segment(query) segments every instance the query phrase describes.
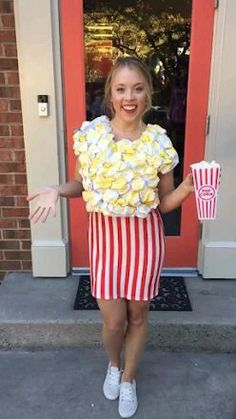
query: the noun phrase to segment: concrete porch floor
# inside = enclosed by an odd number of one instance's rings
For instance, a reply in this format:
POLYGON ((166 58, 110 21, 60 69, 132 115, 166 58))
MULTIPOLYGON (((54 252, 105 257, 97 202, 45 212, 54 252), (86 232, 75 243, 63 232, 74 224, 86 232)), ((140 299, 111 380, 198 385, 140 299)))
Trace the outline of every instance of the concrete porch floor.
MULTIPOLYGON (((0 348, 4 349, 17 347, 34 349, 58 347, 101 346, 100 334, 102 321, 100 311, 73 311, 73 305, 78 285, 79 278, 70 275, 66 278, 33 278, 30 273, 9 273, 5 278, 0 287, 0 348)), ((204 280, 200 277, 185 278, 186 284, 193 310, 192 312, 150 312, 149 323, 149 332, 148 347, 153 347, 157 350, 180 351, 197 351, 236 352, 236 279, 222 280, 204 280)))

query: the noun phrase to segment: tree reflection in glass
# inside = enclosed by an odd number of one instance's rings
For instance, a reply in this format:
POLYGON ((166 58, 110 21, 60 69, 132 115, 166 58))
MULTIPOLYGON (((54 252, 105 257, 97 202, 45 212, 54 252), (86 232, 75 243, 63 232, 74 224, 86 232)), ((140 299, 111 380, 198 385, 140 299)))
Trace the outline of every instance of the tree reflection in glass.
MULTIPOLYGON (((190 50, 191 0, 135 0, 131 1, 119 0, 118 4, 113 1, 108 1, 85 0, 84 5, 85 66, 86 78, 86 109, 87 119, 90 120, 104 113, 103 102, 103 94, 105 79, 114 60, 120 55, 134 55, 140 58, 148 65, 152 75, 154 89, 152 101, 153 105, 151 109, 144 117, 145 122, 159 124, 166 129, 180 157, 180 163, 175 170, 175 181, 176 185, 180 183, 182 178, 184 151, 186 104, 188 76, 188 67, 190 50)), ((166 235, 180 235, 181 210, 179 209, 168 214, 163 217, 166 235)))

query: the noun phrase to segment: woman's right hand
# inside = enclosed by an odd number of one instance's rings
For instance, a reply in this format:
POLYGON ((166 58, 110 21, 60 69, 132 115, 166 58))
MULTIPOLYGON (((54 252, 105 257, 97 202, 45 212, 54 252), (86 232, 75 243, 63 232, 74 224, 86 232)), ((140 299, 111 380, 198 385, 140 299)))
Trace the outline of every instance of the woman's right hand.
POLYGON ((51 212, 54 217, 56 216, 56 204, 59 197, 59 187, 57 186, 47 186, 49 187, 44 187, 31 193, 27 196, 27 200, 30 201, 36 198, 37 197, 39 198, 37 204, 36 208, 34 210, 29 216, 29 218, 34 224, 40 221, 43 223, 47 220, 48 216, 51 212))

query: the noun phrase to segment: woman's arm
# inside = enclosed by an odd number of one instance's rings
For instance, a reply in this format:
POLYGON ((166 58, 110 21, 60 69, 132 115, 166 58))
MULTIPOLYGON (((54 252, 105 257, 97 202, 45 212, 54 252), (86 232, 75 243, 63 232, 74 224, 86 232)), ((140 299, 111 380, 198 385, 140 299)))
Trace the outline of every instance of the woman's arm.
POLYGON ((79 159, 77 158, 75 169, 74 179, 64 184, 55 186, 58 190, 59 196, 69 198, 78 197, 82 196, 83 187, 82 182, 82 177, 79 173, 80 165, 79 159))
POLYGON ((160 174, 159 191, 160 204, 158 208, 159 208, 162 213, 166 213, 175 209, 179 207, 183 202, 194 190, 194 188, 191 174, 188 174, 181 184, 175 189, 174 184, 174 180, 173 171, 164 174, 160 174))

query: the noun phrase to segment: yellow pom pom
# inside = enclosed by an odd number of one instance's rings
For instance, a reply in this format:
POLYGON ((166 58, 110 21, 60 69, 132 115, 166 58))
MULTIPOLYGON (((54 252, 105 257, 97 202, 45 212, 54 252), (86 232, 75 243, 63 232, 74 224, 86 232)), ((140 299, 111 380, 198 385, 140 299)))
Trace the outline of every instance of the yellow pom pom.
POLYGON ((127 182, 125 178, 124 177, 120 177, 115 180, 114 181, 112 184, 112 189, 121 190, 127 185, 127 182))
POLYGON ((132 192, 128 192, 125 196, 127 202, 129 206, 130 205, 134 207, 138 204, 140 199, 139 197, 139 193, 138 192, 130 191, 132 192))
POLYGON ((94 182, 94 187, 100 189, 106 189, 110 187, 111 187, 112 183, 114 182, 114 178, 112 177, 108 177, 100 176, 96 178, 94 182))
POLYGON ((136 191, 140 191, 144 188, 145 184, 144 180, 141 178, 137 178, 139 179, 134 179, 131 184, 133 190, 136 191))
POLYGON ((82 142, 86 142, 87 141, 86 136, 85 134, 80 131, 77 131, 73 136, 73 138, 74 142, 78 141, 82 143, 82 142))
POLYGON ((155 199, 155 192, 151 189, 149 189, 141 194, 142 196, 142 202, 146 204, 147 204, 154 201, 155 199))

